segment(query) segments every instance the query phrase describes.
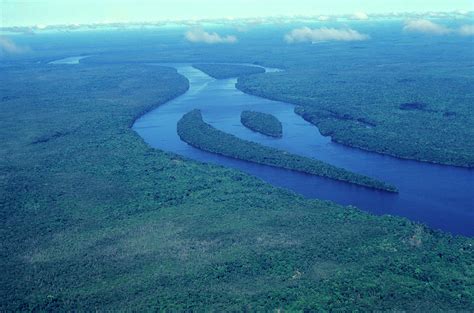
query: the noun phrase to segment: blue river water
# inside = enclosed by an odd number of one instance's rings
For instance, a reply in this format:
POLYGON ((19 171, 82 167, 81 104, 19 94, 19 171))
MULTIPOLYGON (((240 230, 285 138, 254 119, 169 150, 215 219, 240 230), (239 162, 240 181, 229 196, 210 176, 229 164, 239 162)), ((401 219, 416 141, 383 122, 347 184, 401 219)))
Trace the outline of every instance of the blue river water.
POLYGON ((235 88, 236 79, 216 80, 187 64, 168 64, 189 80, 190 88, 185 94, 162 105, 138 119, 132 127, 148 144, 155 148, 175 153, 199 161, 213 163, 234 168, 258 177, 270 184, 292 190, 307 197, 329 200, 345 205, 353 205, 374 214, 386 214, 402 216, 454 234, 474 236, 474 170, 462 168, 405 160, 352 148, 332 142, 330 137, 322 136, 314 125, 310 124, 294 113, 294 105, 265 99, 243 93, 235 88), (233 159, 198 150, 181 141, 176 132, 177 121, 186 113, 195 108, 200 109, 206 122, 219 129, 242 138, 287 151, 325 161, 331 164, 385 181, 398 187, 400 193, 394 194, 374 190, 328 179, 233 159), (271 138, 251 131, 240 124, 240 115, 243 110, 254 110, 273 114, 283 123, 283 138, 271 138))

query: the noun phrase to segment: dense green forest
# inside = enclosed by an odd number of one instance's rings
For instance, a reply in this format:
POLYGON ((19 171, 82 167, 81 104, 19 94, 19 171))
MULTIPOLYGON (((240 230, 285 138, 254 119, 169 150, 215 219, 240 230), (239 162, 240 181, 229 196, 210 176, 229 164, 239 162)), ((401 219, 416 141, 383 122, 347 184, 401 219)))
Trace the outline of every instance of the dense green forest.
POLYGON ((193 64, 193 67, 202 71, 208 75, 216 79, 220 79, 233 78, 253 74, 264 73, 265 69, 259 66, 250 66, 234 64, 193 64))
POLYGON ((0 311, 133 311, 161 310, 182 311, 269 311, 281 309, 289 311, 356 310, 431 311, 474 310, 474 262, 473 239, 437 232, 402 218, 370 215, 352 207, 342 207, 329 202, 309 200, 282 189, 275 188, 253 177, 231 169, 196 162, 150 148, 129 128, 134 120, 144 112, 186 91, 189 83, 170 68, 118 64, 65 66, 18 65, 1 68, 0 79, 1 105, 0 193, 1 249, 0 311))
POLYGON ((274 116, 270 114, 260 112, 252 111, 243 111, 241 114, 241 123, 246 127, 252 130, 263 134, 268 136, 275 137, 282 137, 282 125, 280 121, 274 116))
POLYGON ((473 112, 474 94, 474 77, 463 71, 442 74, 440 70, 421 68, 415 73, 396 66, 390 71, 383 67, 376 68, 364 67, 347 70, 341 69, 334 71, 328 68, 316 69, 301 69, 239 78, 237 87, 245 92, 276 100, 284 101, 298 105, 295 111, 308 121, 318 126, 322 134, 331 136, 332 140, 351 146, 404 158, 437 163, 469 167, 474 167, 474 116, 473 112))
POLYGON ((182 117, 177 126, 177 130, 179 135, 182 140, 191 145, 200 149, 230 157, 260 164, 283 168, 351 183, 366 187, 392 192, 397 192, 396 187, 363 175, 357 174, 331 165, 321 161, 288 153, 288 152, 265 146, 239 138, 216 129, 203 121, 200 110, 193 110, 182 117))

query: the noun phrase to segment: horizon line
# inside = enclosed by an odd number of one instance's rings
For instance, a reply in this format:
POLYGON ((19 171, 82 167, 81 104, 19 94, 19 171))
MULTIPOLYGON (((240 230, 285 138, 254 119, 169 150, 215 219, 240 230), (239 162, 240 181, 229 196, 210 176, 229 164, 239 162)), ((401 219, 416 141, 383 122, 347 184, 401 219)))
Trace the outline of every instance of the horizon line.
POLYGON ((161 19, 137 21, 118 20, 114 21, 105 20, 101 21, 81 23, 73 22, 69 23, 39 24, 0 26, 0 31, 4 31, 21 32, 21 29, 35 31, 51 30, 65 28, 72 30, 73 28, 90 27, 124 26, 128 25, 133 26, 162 26, 168 24, 179 24, 186 25, 204 23, 213 23, 230 24, 240 22, 272 22, 285 20, 314 19, 314 22, 335 22, 339 19, 362 22, 370 21, 371 18, 401 19, 406 18, 447 18, 462 17, 466 18, 474 16, 474 11, 469 10, 431 11, 425 11, 386 12, 372 13, 366 13, 362 11, 339 14, 316 14, 306 15, 302 14, 280 15, 255 16, 243 17, 232 17, 192 18, 161 19))

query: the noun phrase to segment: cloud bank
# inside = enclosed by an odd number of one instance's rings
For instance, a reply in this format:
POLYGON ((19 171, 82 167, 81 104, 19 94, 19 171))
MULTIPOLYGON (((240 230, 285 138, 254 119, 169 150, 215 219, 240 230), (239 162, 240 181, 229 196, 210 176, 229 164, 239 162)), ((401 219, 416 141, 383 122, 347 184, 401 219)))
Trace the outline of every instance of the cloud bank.
POLYGON ((448 34, 452 32, 452 30, 447 27, 444 26, 425 19, 420 19, 416 20, 411 20, 406 22, 404 27, 403 28, 404 31, 408 32, 423 33, 437 35, 444 35, 448 34))
POLYGON ((237 37, 232 35, 222 36, 214 32, 211 33, 207 32, 200 28, 196 28, 186 32, 185 37, 188 41, 195 43, 205 43, 209 44, 226 43, 231 44, 237 42, 237 37))
POLYGON ((459 32, 460 35, 465 36, 474 36, 474 25, 464 25, 460 27, 458 32, 459 32))
POLYGON ((356 20, 368 20, 369 18, 369 16, 364 12, 356 12, 352 15, 351 19, 356 20))
POLYGON ((403 30, 407 32, 423 33, 425 34, 440 35, 457 34, 463 36, 474 36, 474 25, 463 25, 456 29, 450 28, 440 24, 435 23, 431 21, 423 19, 419 19, 417 20, 412 20, 405 23, 403 30))
POLYGON ((18 45, 8 38, 4 36, 0 36, 0 54, 19 54, 27 52, 31 50, 27 47, 18 45))
POLYGON ((289 33, 285 35, 285 41, 289 43, 307 42, 330 41, 360 41, 367 40, 371 37, 365 34, 362 34, 354 30, 350 29, 321 28, 315 29, 311 29, 308 27, 301 27, 293 30, 289 33))

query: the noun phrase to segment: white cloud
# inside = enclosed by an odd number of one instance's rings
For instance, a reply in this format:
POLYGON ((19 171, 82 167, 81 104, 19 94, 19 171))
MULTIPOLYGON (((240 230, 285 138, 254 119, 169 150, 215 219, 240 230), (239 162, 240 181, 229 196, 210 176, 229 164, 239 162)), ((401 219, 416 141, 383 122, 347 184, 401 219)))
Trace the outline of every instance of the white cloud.
POLYGON ((355 20, 368 20, 369 18, 369 16, 364 12, 355 12, 352 16, 351 18, 355 20))
POLYGON ((328 16, 319 16, 318 19, 320 21, 326 21, 330 20, 330 17, 328 16))
POLYGON ((423 33, 438 35, 455 34, 463 36, 474 36, 474 24, 467 25, 463 25, 456 29, 450 28, 443 25, 432 22, 428 20, 420 19, 406 22, 404 27, 404 31, 423 33))
POLYGON ((458 10, 454 13, 456 13, 460 15, 469 15, 470 13, 469 11, 465 10, 458 10))
POLYGON ((331 41, 360 41, 369 39, 369 35, 363 34, 351 29, 322 28, 316 29, 311 29, 307 27, 301 27, 303 28, 294 29, 289 33, 285 35, 285 39, 288 43, 303 42, 331 41))
POLYGON ((13 54, 19 54, 24 53, 30 51, 28 47, 18 45, 8 38, 4 36, 0 36, 0 53, 13 54))
POLYGON ((460 27, 458 31, 460 35, 465 36, 474 36, 474 24, 472 25, 464 25, 460 27))
POLYGON ((415 20, 411 20, 406 22, 404 27, 403 28, 404 31, 411 32, 423 33, 437 35, 445 35, 451 33, 452 31, 451 29, 447 27, 440 24, 435 23, 431 21, 423 19, 419 19, 415 20))
POLYGON ((222 36, 214 32, 211 33, 207 32, 200 28, 196 28, 186 32, 185 37, 188 41, 196 43, 202 42, 203 43, 211 44, 222 43, 233 43, 237 42, 237 37, 232 35, 222 36))

